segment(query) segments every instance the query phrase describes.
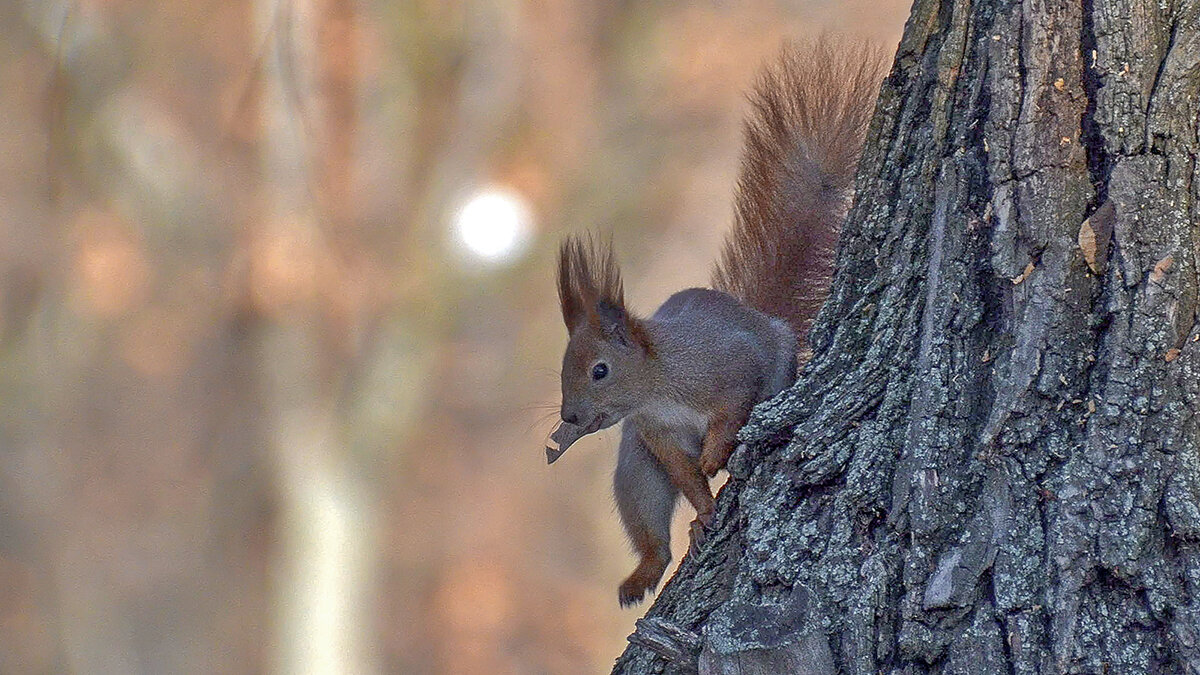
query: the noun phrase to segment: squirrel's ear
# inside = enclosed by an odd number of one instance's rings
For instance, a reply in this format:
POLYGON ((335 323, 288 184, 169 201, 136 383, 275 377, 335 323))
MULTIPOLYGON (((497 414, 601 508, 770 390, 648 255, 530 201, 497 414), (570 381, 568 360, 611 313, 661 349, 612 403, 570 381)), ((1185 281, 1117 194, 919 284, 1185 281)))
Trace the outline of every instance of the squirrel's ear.
POLYGON ((608 339, 630 346, 638 346, 652 353, 652 346, 643 324, 625 310, 621 276, 610 243, 597 243, 589 235, 586 239, 570 237, 563 241, 559 253, 557 283, 563 317, 569 333, 573 335, 578 328, 586 323, 608 339))
POLYGON ((607 339, 627 347, 638 348, 652 356, 654 352, 653 344, 643 322, 627 312, 623 306, 608 301, 602 300, 595 304, 595 311, 589 313, 589 322, 607 339))

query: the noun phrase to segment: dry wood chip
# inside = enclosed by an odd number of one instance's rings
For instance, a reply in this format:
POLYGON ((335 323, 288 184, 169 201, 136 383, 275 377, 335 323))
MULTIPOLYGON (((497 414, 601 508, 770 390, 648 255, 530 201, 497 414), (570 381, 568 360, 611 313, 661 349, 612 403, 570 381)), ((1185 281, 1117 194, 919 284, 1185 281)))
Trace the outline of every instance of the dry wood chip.
POLYGON ((1078 243, 1089 269, 1095 274, 1102 274, 1105 270, 1107 260, 1109 244, 1113 230, 1115 218, 1115 208, 1111 201, 1107 201, 1082 223, 1078 235, 1078 243))
POLYGON ((1162 281, 1166 272, 1170 269, 1173 264, 1173 255, 1168 255, 1157 263, 1156 264, 1150 276, 1151 280, 1157 283, 1162 281))
POLYGON ((553 445, 548 444, 546 448, 547 464, 553 464, 573 443, 586 434, 584 428, 564 421, 555 430, 551 435, 550 440, 553 445))
POLYGON ((1033 262, 1030 262, 1019 276, 1012 278, 1011 281, 1014 285, 1018 285, 1027 279, 1035 269, 1033 262))

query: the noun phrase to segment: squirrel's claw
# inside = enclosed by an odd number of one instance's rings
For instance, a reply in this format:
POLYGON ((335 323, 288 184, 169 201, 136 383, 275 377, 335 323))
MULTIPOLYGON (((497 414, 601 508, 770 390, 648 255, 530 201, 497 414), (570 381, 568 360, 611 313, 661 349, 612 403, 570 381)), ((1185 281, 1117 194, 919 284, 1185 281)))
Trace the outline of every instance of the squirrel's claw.
POLYGON ((619 604, 621 608, 627 608, 640 603, 644 596, 644 591, 636 591, 633 589, 627 589, 623 584, 619 591, 619 604))
POLYGON ((619 588, 619 603, 622 608, 627 608, 640 603, 643 599, 646 593, 650 589, 643 580, 631 578, 623 582, 619 588))
POLYGON ((689 555, 697 555, 707 538, 705 530, 711 522, 713 514, 710 512, 703 514, 697 514, 697 517, 691 522, 689 530, 689 555))

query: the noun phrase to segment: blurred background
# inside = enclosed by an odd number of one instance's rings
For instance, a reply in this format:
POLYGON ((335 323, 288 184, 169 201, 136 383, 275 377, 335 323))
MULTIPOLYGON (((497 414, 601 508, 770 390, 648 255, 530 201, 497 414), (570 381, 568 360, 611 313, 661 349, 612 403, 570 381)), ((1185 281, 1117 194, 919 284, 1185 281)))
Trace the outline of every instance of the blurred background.
POLYGON ((902 0, 674 2, 371 0, 4 0, 0 13, 0 673, 606 673, 641 612, 617 608, 616 587, 634 565, 608 495, 617 432, 585 439, 549 468, 542 447, 557 418, 558 362, 566 339, 552 282, 554 250, 562 234, 586 230, 614 236, 632 305, 646 313, 679 287, 703 284, 730 217, 745 91, 784 39, 833 30, 895 46, 909 5, 902 0))

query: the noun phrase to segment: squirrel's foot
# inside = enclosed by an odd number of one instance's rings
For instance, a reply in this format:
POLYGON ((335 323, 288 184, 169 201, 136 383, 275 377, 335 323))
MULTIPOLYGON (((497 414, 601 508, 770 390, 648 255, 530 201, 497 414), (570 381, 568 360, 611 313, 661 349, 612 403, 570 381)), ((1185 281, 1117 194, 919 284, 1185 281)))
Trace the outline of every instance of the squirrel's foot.
POLYGON ((634 575, 624 581, 619 588, 619 603, 622 608, 626 608, 637 604, 641 602, 645 594, 651 589, 644 579, 639 579, 634 575))
POLYGON ((707 536, 705 530, 711 522, 713 515, 711 511, 706 513, 700 514, 690 523, 689 532, 690 543, 689 544, 689 555, 696 555, 703 544, 706 540, 707 536))
POLYGON ((618 598, 621 608, 628 607, 640 603, 645 595, 654 590, 662 576, 670 560, 670 549, 667 541, 662 541, 655 547, 647 550, 639 564, 620 586, 618 598))
POLYGON ((704 475, 710 477, 715 476, 725 463, 724 458, 719 457, 714 453, 704 452, 699 459, 699 466, 704 475))

